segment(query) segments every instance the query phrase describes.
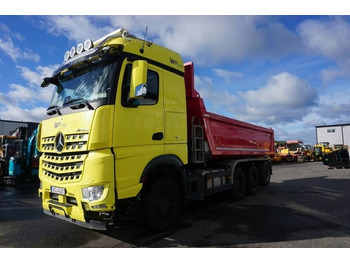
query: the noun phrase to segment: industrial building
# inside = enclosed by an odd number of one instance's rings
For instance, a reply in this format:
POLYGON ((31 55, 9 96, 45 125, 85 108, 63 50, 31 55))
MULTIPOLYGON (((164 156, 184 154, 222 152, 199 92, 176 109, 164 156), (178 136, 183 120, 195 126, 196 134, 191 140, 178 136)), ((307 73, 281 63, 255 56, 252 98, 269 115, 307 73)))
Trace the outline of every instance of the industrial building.
POLYGON ((350 146, 350 124, 339 124, 337 125, 330 125, 316 126, 316 141, 317 143, 324 142, 329 142, 329 144, 332 148, 335 144, 341 144, 350 146))
POLYGON ((7 135, 12 131, 19 127, 25 127, 27 128, 26 137, 27 138, 31 135, 33 131, 37 128, 38 124, 39 123, 31 122, 16 121, 8 120, 4 120, 0 119, 0 135, 7 135))

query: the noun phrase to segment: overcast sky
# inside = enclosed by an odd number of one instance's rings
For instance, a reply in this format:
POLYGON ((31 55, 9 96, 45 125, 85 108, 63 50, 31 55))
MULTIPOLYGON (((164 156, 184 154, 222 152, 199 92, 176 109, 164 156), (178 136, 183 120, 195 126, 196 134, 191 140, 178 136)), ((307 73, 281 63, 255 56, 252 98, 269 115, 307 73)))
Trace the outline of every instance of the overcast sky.
POLYGON ((235 15, 201 16, 154 16, 150 15, 124 16, 41 16, 10 16, 0 15, 0 118, 11 120, 40 121, 46 117, 46 110, 50 101, 52 88, 43 89, 39 87, 43 76, 50 76, 55 68, 62 62, 65 51, 88 38, 95 40, 121 27, 127 28, 129 32, 142 38, 148 25, 147 39, 176 51, 182 55, 184 61, 193 61, 195 65, 195 86, 204 99, 208 111, 267 127, 272 127, 275 131, 275 140, 301 139, 306 143, 315 144, 315 125, 350 123, 350 91, 349 87, 350 73, 350 16, 239 16, 235 15))

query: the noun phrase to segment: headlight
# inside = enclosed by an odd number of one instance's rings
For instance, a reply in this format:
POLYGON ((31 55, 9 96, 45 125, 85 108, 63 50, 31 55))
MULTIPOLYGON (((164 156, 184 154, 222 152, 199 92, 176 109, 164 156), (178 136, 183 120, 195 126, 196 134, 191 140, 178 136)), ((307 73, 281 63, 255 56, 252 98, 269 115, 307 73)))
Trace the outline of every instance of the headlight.
POLYGON ((104 188, 103 184, 102 186, 96 186, 84 188, 82 189, 83 199, 88 200, 91 202, 94 201, 98 200, 102 197, 104 189, 104 188))

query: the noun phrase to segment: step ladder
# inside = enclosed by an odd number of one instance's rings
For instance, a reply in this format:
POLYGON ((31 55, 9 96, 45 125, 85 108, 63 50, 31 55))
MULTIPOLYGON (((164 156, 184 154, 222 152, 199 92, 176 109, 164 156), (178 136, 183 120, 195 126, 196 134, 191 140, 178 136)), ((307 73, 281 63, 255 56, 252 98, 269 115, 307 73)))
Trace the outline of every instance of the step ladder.
POLYGON ((196 124, 195 123, 194 119, 192 119, 192 163, 196 164, 197 163, 204 163, 204 132, 203 127, 200 122, 196 124))

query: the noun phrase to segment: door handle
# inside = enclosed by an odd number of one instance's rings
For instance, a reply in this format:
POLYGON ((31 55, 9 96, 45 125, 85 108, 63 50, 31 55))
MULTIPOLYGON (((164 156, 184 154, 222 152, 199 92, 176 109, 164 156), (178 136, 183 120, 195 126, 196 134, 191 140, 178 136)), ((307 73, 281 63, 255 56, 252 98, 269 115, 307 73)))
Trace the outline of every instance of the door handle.
POLYGON ((152 136, 152 140, 154 140, 158 141, 162 140, 164 136, 163 133, 164 132, 156 132, 158 133, 154 133, 152 136))

